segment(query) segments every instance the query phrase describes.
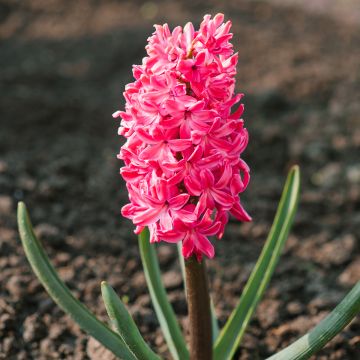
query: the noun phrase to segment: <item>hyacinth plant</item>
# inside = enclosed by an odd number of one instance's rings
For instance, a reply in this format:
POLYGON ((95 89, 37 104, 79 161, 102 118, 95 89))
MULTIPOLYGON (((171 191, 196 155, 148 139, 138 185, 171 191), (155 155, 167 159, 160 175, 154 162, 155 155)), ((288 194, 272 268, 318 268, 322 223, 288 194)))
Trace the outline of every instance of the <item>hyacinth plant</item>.
MULTIPOLYGON (((251 221, 250 217, 241 205, 239 194, 245 190, 249 182, 249 167, 240 157, 248 142, 248 134, 241 116, 245 107, 240 103, 243 94, 235 94, 235 76, 238 57, 231 44, 230 21, 225 22, 222 13, 213 17, 206 15, 198 31, 189 23, 170 32, 168 25, 157 25, 146 47, 147 55, 141 64, 133 67, 134 82, 127 85, 124 94, 126 101, 125 111, 117 111, 112 116, 121 118, 119 133, 127 139, 118 156, 126 165, 120 169, 128 190, 130 203, 122 207, 122 214, 134 223, 139 240, 140 254, 152 302, 172 358, 182 360, 220 360, 233 358, 258 303, 266 289, 284 245, 294 218, 299 194, 300 171, 296 165, 289 172, 272 227, 261 254, 244 289, 239 303, 220 331, 209 293, 204 258, 214 258, 214 246, 208 237, 215 236, 221 240, 230 214, 240 221, 251 221), (183 270, 189 317, 189 350, 177 320, 162 283, 155 243, 161 241, 178 244, 180 264, 183 270)), ((127 309, 111 287, 105 281, 101 285, 102 296, 111 322, 111 327, 100 321, 81 303, 72 294, 56 273, 34 233, 24 204, 20 203, 18 209, 18 225, 26 255, 34 271, 54 301, 86 331, 121 359, 161 359, 144 340, 127 309)), ((272 356, 272 360, 307 359, 344 328, 360 310, 360 281, 336 308, 312 330, 291 345, 272 356)))

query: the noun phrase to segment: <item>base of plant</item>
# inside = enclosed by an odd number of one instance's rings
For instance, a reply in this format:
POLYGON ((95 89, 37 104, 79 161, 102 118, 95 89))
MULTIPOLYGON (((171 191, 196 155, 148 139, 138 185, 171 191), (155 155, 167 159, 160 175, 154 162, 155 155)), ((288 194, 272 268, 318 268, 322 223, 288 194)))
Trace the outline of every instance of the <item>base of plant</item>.
MULTIPOLYGON (((149 241, 149 233, 146 228, 139 236, 140 253, 149 290, 158 319, 173 359, 182 360, 192 359, 197 360, 224 360, 231 359, 239 345, 252 316, 270 280, 283 248, 294 218, 299 194, 300 175, 298 167, 294 167, 289 173, 273 224, 261 254, 244 289, 239 302, 217 338, 212 339, 212 325, 217 335, 216 322, 212 316, 204 262, 199 262, 193 258, 185 261, 186 285, 190 322, 190 355, 175 314, 168 300, 161 279, 160 269, 154 247, 149 241)), ((34 232, 24 203, 18 203, 18 223, 20 235, 27 259, 38 278, 54 301, 79 324, 82 329, 86 331, 121 359, 161 359, 158 355, 146 344, 126 307, 110 286, 104 281, 101 286, 103 298, 113 329, 99 320, 81 303, 75 298, 56 273, 34 232)), ((315 328, 285 349, 269 358, 273 360, 296 360, 307 359, 320 349, 346 326, 360 312, 360 280, 336 308, 322 321, 315 328)))

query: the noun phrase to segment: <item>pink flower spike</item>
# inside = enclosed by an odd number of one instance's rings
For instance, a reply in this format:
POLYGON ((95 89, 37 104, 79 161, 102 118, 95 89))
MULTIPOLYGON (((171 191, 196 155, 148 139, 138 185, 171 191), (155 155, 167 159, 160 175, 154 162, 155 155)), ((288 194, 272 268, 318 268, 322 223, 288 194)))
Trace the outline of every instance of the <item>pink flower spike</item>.
POLYGON ((127 139, 118 156, 124 163, 120 173, 126 183, 130 202, 122 207, 122 215, 132 220, 136 227, 135 233, 140 233, 145 227, 149 228, 151 242, 165 241, 171 243, 182 242, 183 257, 195 256, 200 261, 202 256, 213 257, 216 252, 208 237, 216 235, 219 239, 223 236, 230 213, 241 221, 251 221, 250 217, 241 205, 239 194, 245 190, 250 180, 250 169, 240 156, 248 145, 248 134, 241 117, 245 108, 241 102, 243 94, 235 92, 235 79, 238 54, 234 52, 231 42, 231 21, 224 22, 224 14, 218 14, 213 17, 205 15, 199 29, 194 29, 193 23, 187 23, 183 28, 178 26, 171 30, 167 24, 155 26, 155 32, 149 37, 146 48, 147 56, 143 58, 142 64, 133 66, 134 81, 125 87, 124 97, 126 102, 124 111, 115 111, 112 117, 121 119, 118 133, 127 139))

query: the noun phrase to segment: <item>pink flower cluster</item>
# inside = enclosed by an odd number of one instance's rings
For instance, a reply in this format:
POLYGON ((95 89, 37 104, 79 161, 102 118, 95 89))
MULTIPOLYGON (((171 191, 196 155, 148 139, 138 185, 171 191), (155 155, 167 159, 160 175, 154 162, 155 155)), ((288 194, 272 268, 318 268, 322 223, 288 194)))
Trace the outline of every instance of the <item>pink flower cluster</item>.
POLYGON ((122 214, 134 222, 137 234, 147 225, 151 235, 150 241, 182 242, 184 258, 194 255, 200 260, 204 254, 211 259, 214 255, 214 248, 207 236, 215 235, 221 239, 230 213, 241 221, 251 221, 250 217, 240 204, 239 194, 245 190, 249 181, 249 168, 240 156, 248 144, 248 135, 241 118, 244 109, 241 103, 232 114, 231 107, 240 101, 243 94, 234 94, 236 67, 238 56, 229 40, 233 37, 230 31, 231 21, 223 22, 224 14, 218 14, 212 19, 209 14, 204 17, 199 30, 195 31, 192 23, 187 23, 184 28, 178 26, 171 32, 168 25, 155 25, 155 33, 148 39, 147 54, 141 65, 133 65, 134 82, 127 85, 124 94, 126 101, 125 111, 116 111, 113 116, 122 118, 119 133, 127 138, 118 157, 126 163, 120 172, 127 185, 130 202, 122 208, 122 214))

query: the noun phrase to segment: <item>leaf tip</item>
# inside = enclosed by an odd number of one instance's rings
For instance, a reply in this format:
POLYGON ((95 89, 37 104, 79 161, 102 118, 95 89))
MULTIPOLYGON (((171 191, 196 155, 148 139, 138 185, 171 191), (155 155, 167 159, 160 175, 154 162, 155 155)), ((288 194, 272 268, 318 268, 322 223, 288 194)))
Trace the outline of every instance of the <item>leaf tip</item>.
POLYGON ((17 218, 18 228, 21 236, 22 230, 27 222, 29 221, 29 217, 25 203, 21 201, 19 201, 17 207, 17 218))
POLYGON ((20 201, 19 200, 17 207, 17 212, 19 213, 24 211, 25 209, 26 211, 26 206, 24 202, 20 201))
POLYGON ((111 286, 106 282, 108 281, 102 281, 101 284, 101 293, 104 300, 106 302, 112 294, 113 290, 111 286))
POLYGON ((290 173, 291 172, 295 174, 299 174, 300 172, 300 168, 298 164, 293 165, 290 169, 290 173))
POLYGON ((102 295, 103 297, 107 295, 109 291, 109 287, 110 287, 106 281, 101 281, 101 289, 102 295))
POLYGON ((288 178, 289 180, 292 179, 296 185, 297 188, 299 188, 300 184, 300 169, 299 165, 296 164, 291 167, 289 172, 288 174, 288 178))

